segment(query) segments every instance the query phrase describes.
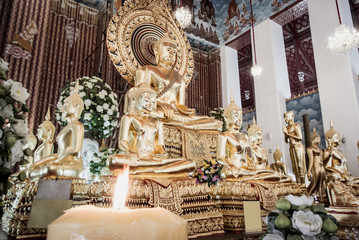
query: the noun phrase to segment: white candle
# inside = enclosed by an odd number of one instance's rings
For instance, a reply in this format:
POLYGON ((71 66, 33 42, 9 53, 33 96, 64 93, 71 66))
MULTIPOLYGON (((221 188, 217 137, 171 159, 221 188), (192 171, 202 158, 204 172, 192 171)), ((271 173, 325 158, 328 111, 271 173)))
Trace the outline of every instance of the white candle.
POLYGON ((125 210, 115 210, 111 208, 100 208, 92 206, 82 206, 65 211, 66 213, 51 223, 48 227, 47 239, 52 240, 141 240, 183 240, 187 239, 187 222, 183 219, 175 214, 165 209, 161 208, 125 210))

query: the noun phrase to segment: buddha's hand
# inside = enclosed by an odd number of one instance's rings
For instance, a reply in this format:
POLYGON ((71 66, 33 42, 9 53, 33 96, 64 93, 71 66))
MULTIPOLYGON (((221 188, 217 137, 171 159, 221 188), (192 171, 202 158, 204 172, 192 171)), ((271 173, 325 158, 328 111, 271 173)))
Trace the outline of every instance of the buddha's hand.
POLYGON ((312 175, 312 173, 310 172, 308 172, 307 175, 308 180, 311 181, 312 175))

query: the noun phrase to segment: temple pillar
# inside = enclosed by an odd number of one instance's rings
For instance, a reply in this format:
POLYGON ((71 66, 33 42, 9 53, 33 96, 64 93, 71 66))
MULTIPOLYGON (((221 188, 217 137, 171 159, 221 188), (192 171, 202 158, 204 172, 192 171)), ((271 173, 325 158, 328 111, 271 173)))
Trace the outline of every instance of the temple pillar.
POLYGON ((241 107, 240 85, 239 78, 238 55, 237 51, 234 49, 223 45, 220 49, 221 64, 222 86, 222 105, 224 109, 230 102, 230 92, 233 91, 235 102, 237 105, 241 107))
MULTIPOLYGON (((356 144, 359 139, 359 115, 358 98, 359 88, 358 84, 359 62, 359 57, 358 50, 354 49, 347 55, 332 55, 327 48, 328 37, 333 34, 334 30, 339 24, 338 16, 335 1, 319 0, 309 0, 308 5, 309 15, 317 77, 321 105, 324 130, 327 131, 330 126, 330 119, 333 119, 334 129, 346 140, 341 144, 340 148, 345 154, 348 161, 348 168, 353 175, 359 176, 359 170, 356 159, 357 153, 357 149, 356 144)), ((352 17, 348 0, 342 0, 338 2, 343 25, 353 27, 352 17)))
MULTIPOLYGON (((286 125, 284 121, 283 115, 286 111, 286 105, 285 98, 290 98, 290 90, 284 43, 282 28, 281 26, 269 19, 268 19, 255 26, 255 37, 257 62, 263 69, 262 74, 254 79, 255 99, 257 123, 262 129, 264 138, 263 147, 271 151, 269 158, 272 163, 273 161, 272 153, 279 147, 284 156, 284 160, 287 166, 288 171, 292 173, 292 167, 289 152, 289 146, 284 141, 284 135, 281 127, 286 125)), ((252 58, 254 63, 253 38, 252 40, 252 58)))

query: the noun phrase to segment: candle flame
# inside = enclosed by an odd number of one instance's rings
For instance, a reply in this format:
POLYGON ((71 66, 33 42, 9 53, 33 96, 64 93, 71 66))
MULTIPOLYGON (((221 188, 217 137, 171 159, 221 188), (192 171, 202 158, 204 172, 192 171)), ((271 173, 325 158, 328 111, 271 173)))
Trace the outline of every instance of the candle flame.
POLYGON ((129 180, 129 165, 124 165, 123 172, 121 172, 118 176, 116 183, 115 189, 115 193, 113 199, 113 208, 116 210, 123 210, 124 208, 127 196, 129 180))

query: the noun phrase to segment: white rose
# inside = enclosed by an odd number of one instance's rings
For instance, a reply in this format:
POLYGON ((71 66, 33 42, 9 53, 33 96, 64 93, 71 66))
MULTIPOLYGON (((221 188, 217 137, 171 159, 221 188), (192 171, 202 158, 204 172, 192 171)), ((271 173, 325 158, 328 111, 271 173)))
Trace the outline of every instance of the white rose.
POLYGON ((299 196, 301 197, 294 196, 291 194, 285 197, 292 205, 299 206, 304 205, 311 206, 313 204, 314 200, 314 198, 312 197, 308 197, 305 195, 299 196))
POLYGON ((262 240, 284 240, 284 237, 281 236, 276 234, 266 234, 263 238, 262 240))
POLYGON ((86 82, 88 88, 92 89, 93 88, 93 84, 90 82, 86 82))
POLYGON ((83 91, 79 92, 79 96, 82 98, 86 95, 85 92, 81 92, 83 91))
POLYGON ((303 235, 310 236, 314 236, 320 233, 321 232, 322 224, 322 218, 318 215, 317 215, 310 211, 305 212, 303 211, 296 211, 293 213, 292 220, 292 227, 300 231, 303 235))
POLYGON ((1 128, 0 130, 0 140, 2 138, 3 134, 3 130, 1 128))
POLYGON ((102 99, 104 99, 107 93, 105 90, 101 90, 99 93, 99 97, 102 99))
POLYGON ((0 99, 0 110, 4 108, 7 104, 7 103, 4 99, 0 99))
POLYGON ((105 121, 104 124, 105 128, 106 127, 110 126, 110 122, 109 121, 105 121))
POLYGON ((109 110, 109 106, 106 102, 104 105, 103 103, 103 109, 107 110, 108 108, 109 110))
POLYGON ((90 99, 86 99, 84 102, 85 106, 88 107, 91 105, 92 101, 90 99))
POLYGON ((107 135, 109 132, 109 130, 104 130, 104 135, 107 135))
POLYGON ((83 90, 84 88, 84 86, 83 85, 79 85, 78 88, 78 90, 83 90))
POLYGON ((23 88, 21 83, 17 82, 14 82, 11 87, 10 92, 10 94, 13 99, 22 103, 25 104, 25 102, 28 98, 29 96, 29 92, 28 94, 27 89, 23 88))
POLYGON ((85 113, 84 116, 84 120, 91 120, 92 114, 90 113, 85 113))
POLYGON ((16 124, 12 124, 11 126, 13 131, 18 135, 24 137, 28 135, 28 132, 29 130, 26 122, 22 120, 18 120, 16 124))
POLYGON ((9 66, 8 68, 9 64, 9 63, 2 59, 0 59, 0 67, 6 71, 7 71, 9 70, 9 66))
POLYGON ((22 149, 23 147, 23 143, 22 145, 21 140, 17 140, 11 149, 11 166, 13 166, 22 158, 24 154, 22 149))
POLYGON ((83 79, 89 79, 89 77, 88 76, 84 76, 83 79))
POLYGON ((113 110, 113 112, 116 108, 116 106, 114 105, 112 105, 111 110, 113 110))
POLYGON ((103 119, 106 121, 110 120, 109 119, 109 116, 108 115, 104 115, 103 119))
POLYGON ((58 122, 61 118, 61 117, 60 113, 56 113, 56 120, 58 120, 58 122))
POLYGON ((63 106, 62 101, 59 101, 57 104, 57 108, 61 110, 63 106))
POLYGON ((116 120, 114 121, 113 121, 111 125, 114 127, 116 127, 118 123, 116 120))
POLYGON ((13 81, 12 79, 8 79, 7 81, 3 81, 2 84, 3 87, 7 89, 10 89, 11 85, 12 87, 13 81))
POLYGON ((102 112, 103 110, 102 106, 97 106, 96 109, 98 112, 102 112))
POLYGON ((0 112, 0 116, 4 118, 8 118, 7 119, 13 116, 13 106, 9 104, 7 105, 3 108, 2 108, 0 112))

